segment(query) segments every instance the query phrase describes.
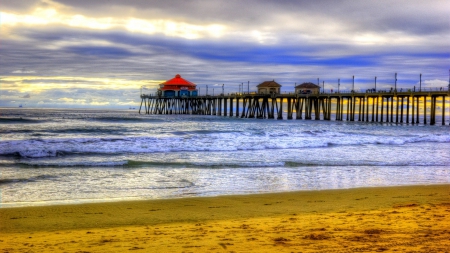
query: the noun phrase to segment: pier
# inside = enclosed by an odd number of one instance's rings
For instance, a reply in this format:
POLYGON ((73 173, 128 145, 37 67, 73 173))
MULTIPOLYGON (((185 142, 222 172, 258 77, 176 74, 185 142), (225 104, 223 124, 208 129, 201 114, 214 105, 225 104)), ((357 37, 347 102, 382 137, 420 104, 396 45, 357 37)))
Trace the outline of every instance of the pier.
MULTIPOLYGON (((387 123, 436 125, 438 119, 445 126, 446 112, 446 106, 450 108, 445 102, 446 98, 450 98, 450 90, 430 91, 414 91, 398 92, 394 90, 376 92, 372 90, 366 92, 301 94, 266 94, 246 93, 222 94, 214 96, 169 97, 141 94, 141 101, 139 113, 152 114, 186 114, 209 115, 246 118, 271 119, 304 120, 327 120, 372 122, 387 123)), ((450 117, 449 111, 446 116, 450 117)))

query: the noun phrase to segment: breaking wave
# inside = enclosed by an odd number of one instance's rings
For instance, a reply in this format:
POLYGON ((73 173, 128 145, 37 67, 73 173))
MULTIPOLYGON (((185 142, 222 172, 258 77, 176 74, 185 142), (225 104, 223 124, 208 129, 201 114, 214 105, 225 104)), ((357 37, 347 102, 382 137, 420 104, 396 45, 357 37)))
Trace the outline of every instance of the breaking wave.
POLYGON ((273 137, 272 134, 266 133, 262 136, 249 134, 245 132, 224 132, 215 133, 207 132, 203 134, 188 134, 180 132, 159 137, 130 137, 78 138, 62 138, 50 139, 40 138, 25 140, 16 140, 0 141, 0 156, 13 156, 27 158, 58 157, 67 155, 100 154, 151 153, 222 151, 235 151, 281 149, 299 149, 335 146, 353 146, 374 144, 379 145, 403 145, 409 143, 427 142, 446 143, 450 142, 450 134, 391 136, 381 136, 362 134, 351 134, 335 133, 326 131, 314 136, 309 133, 273 137))

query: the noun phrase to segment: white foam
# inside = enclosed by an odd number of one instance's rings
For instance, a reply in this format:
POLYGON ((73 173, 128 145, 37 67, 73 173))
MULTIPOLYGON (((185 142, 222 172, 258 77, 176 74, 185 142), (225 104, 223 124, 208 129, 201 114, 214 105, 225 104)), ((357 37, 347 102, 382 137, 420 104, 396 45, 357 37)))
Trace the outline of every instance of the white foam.
POLYGON ((346 134, 328 131, 322 131, 311 134, 303 132, 298 133, 270 135, 268 131, 263 137, 259 134, 254 135, 244 132, 203 134, 198 136, 181 137, 177 136, 128 137, 112 138, 64 138, 28 140, 0 141, 0 155, 18 154, 22 157, 30 158, 51 157, 74 153, 78 154, 87 153, 111 154, 130 153, 142 153, 196 151, 225 151, 248 150, 304 148, 324 147, 330 145, 361 145, 370 144, 393 145, 402 145, 406 143, 427 142, 450 142, 450 134, 411 135, 405 136, 389 136, 354 133, 346 134))

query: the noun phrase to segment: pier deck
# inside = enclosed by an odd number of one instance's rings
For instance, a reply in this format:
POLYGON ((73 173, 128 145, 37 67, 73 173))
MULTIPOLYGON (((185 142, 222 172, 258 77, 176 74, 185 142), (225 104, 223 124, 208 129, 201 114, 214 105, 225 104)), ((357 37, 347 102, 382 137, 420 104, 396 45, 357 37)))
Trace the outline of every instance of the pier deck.
POLYGON ((144 114, 192 114, 225 116, 247 118, 274 119, 283 119, 284 115, 288 119, 322 120, 380 122, 422 124, 436 125, 436 119, 440 119, 445 126, 446 110, 446 99, 450 97, 450 91, 442 91, 373 92, 359 93, 331 93, 309 94, 263 94, 241 93, 211 96, 181 97, 165 97, 141 94, 140 114, 143 108, 144 114))

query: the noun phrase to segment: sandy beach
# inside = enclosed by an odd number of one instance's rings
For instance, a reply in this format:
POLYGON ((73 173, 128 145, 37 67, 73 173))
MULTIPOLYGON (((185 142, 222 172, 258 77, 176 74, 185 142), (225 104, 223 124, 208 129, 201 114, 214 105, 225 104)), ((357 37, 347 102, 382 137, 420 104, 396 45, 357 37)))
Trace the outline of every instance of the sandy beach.
POLYGON ((211 252, 403 252, 450 252, 450 185, 431 185, 427 186, 415 186, 337 190, 309 191, 252 195, 119 202, 11 208, 0 208, 0 244, 1 252, 211 252))

